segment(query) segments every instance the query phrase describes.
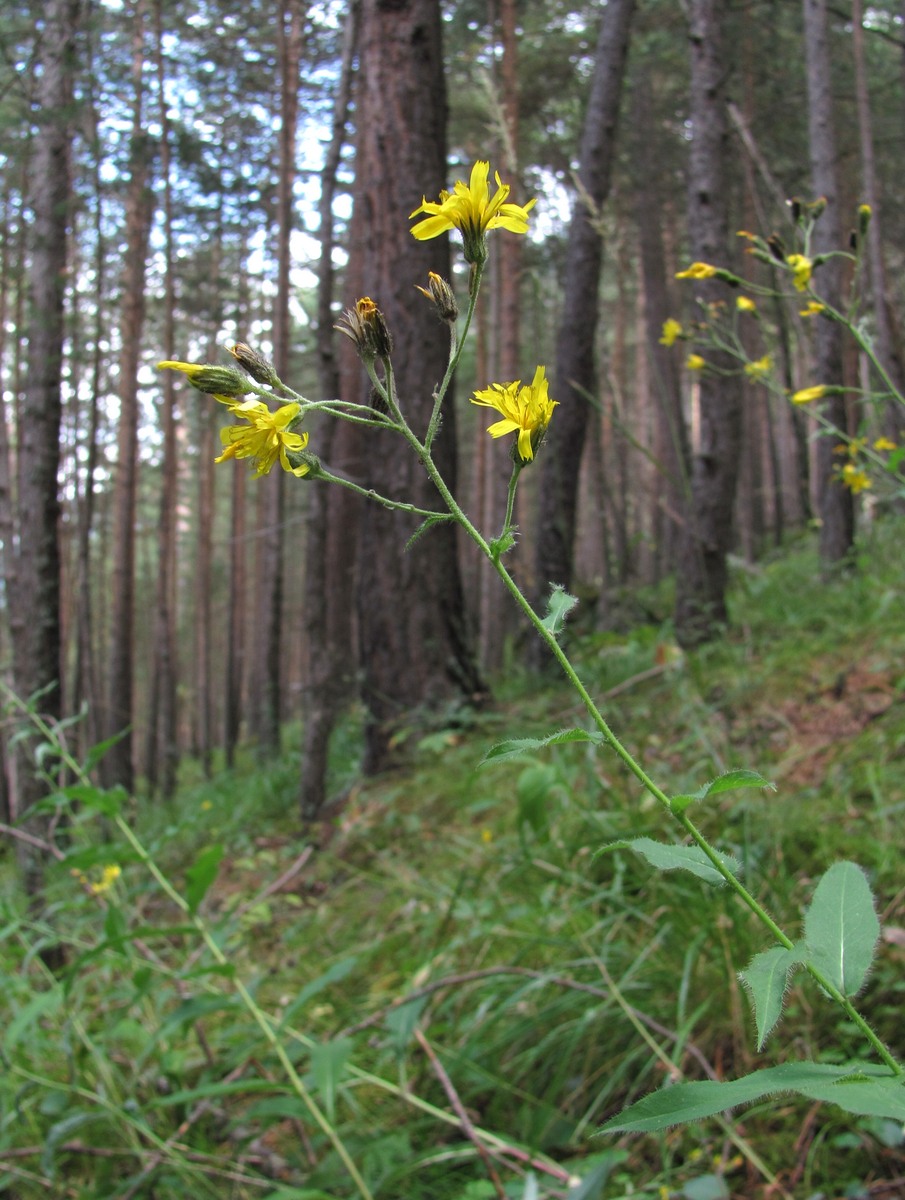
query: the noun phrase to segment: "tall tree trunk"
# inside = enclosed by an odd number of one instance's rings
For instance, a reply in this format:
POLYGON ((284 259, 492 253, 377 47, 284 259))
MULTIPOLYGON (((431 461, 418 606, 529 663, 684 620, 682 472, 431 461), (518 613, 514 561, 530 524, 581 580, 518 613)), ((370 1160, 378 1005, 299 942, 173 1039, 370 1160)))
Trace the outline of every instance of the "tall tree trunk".
MULTIPOLYGON (((305 544, 305 641, 302 760, 300 782, 300 809, 303 822, 315 818, 325 803, 330 736, 342 708, 352 693, 354 674, 353 619, 357 521, 351 495, 345 489, 314 486, 310 491, 305 544)), ((339 397, 341 386, 333 326, 334 269, 333 264, 334 235, 333 204, 352 91, 353 62, 358 42, 360 4, 353 0, 346 16, 340 77, 334 104, 332 133, 321 177, 317 340, 319 389, 322 398, 339 397)), ((322 423, 317 434, 319 453, 335 468, 348 470, 351 464, 345 460, 341 441, 354 451, 352 431, 332 420, 322 423)))
MULTIPOLYGON (((278 470, 258 482, 258 557, 256 573, 260 622, 256 625, 258 640, 254 661, 252 718, 250 725, 262 753, 279 749, 281 714, 281 634, 284 580, 282 531, 284 502, 284 473, 278 470)), ((296 147, 299 75, 303 37, 303 0, 280 0, 277 32, 280 87, 279 163, 277 193, 277 285, 272 322, 273 363, 279 377, 287 378, 289 362, 289 333, 290 239, 294 226, 293 189, 296 176, 296 147)))
MULTIPOLYGON (((163 396, 160 417, 163 430, 163 459, 158 521, 158 554, 156 596, 154 610, 155 631, 150 669, 150 689, 145 770, 149 787, 153 790, 158 785, 165 800, 171 798, 175 791, 178 759, 176 693, 176 520, 178 488, 174 375, 166 370, 161 381, 163 396)), ((164 270, 163 358, 170 360, 176 357, 174 325, 175 297, 175 278, 173 256, 173 209, 170 173, 170 132, 165 90, 161 0, 154 0, 155 56, 161 129, 161 174, 163 182, 164 270)))
MULTIPOLYGON (((56 719, 62 715, 60 616, 60 572, 58 472, 60 454, 62 353, 64 337, 64 303, 71 193, 70 168, 74 58, 79 12, 77 0, 48 0, 41 42, 41 70, 37 86, 37 131, 30 168, 31 252, 28 280, 27 373, 18 426, 18 523, 8 577, 15 691, 25 700, 39 693, 38 710, 56 719)), ((42 821, 22 815, 45 791, 29 753, 31 739, 18 742, 16 814, 24 831, 41 835, 42 821)), ((34 846, 19 841, 20 861, 27 893, 35 898, 43 877, 43 864, 34 846)))
MULTIPOLYGON (((826 0, 803 0, 808 100, 808 122, 811 175, 814 194, 825 198, 828 204, 815 229, 813 252, 819 255, 841 248, 841 234, 832 92, 832 70, 829 44, 826 0)), ((824 436, 817 439, 815 461, 817 506, 820 517, 820 555, 826 565, 837 563, 848 558, 854 539, 854 508, 852 494, 837 477, 838 459, 834 457, 834 438, 824 436)), ((822 385, 841 386, 843 382, 842 327, 836 322, 819 319, 815 328, 814 357, 815 379, 822 385)), ((842 291, 842 270, 839 258, 831 258, 820 267, 819 282, 820 292, 833 307, 840 308, 842 291)), ((821 401, 827 419, 843 432, 848 427, 844 396, 838 394, 821 401)))
POLYGON ((610 187, 622 86, 635 0, 611 0, 603 10, 590 95, 581 139, 579 180, 580 190, 571 219, 566 256, 564 303, 556 344, 556 365, 550 394, 561 403, 547 435, 547 444, 540 457, 540 491, 543 498, 536 551, 536 581, 542 589, 552 582, 568 586, 572 583, 578 476, 589 412, 588 396, 597 396, 594 345, 597 331, 602 250, 601 233, 594 219, 607 198, 610 187))
MULTIPOLYGON (((693 645, 714 637, 726 622, 727 557, 733 534, 733 514, 741 441, 741 384, 733 373, 735 364, 726 353, 713 351, 708 354, 713 369, 702 372, 699 386, 700 440, 694 449, 691 510, 684 532, 678 568, 675 618, 677 637, 683 645, 693 645)), ((724 264, 730 251, 728 231, 728 194, 724 168, 728 154, 728 129, 724 95, 725 61, 721 51, 721 24, 725 19, 724 0, 691 0, 688 6, 691 65, 689 185, 689 227, 692 259, 724 264)), ((724 286, 707 279, 694 285, 696 298, 702 304, 725 299, 724 286)))
MULTIPOLYGON (((523 238, 505 237, 496 241, 491 262, 491 285, 481 299, 493 302, 497 354, 493 379, 506 382, 533 375, 533 366, 520 364, 520 305, 523 238)), ((515 0, 499 0, 499 25, 502 50, 499 76, 498 126, 503 178, 514 182, 518 177, 518 116, 519 112, 517 15, 515 0)), ((499 580, 489 563, 482 562, 478 573, 479 655, 482 668, 493 671, 501 667, 505 646, 507 609, 499 603, 499 580)), ((487 440, 483 429, 478 432, 483 449, 481 464, 484 473, 481 524, 485 531, 496 531, 505 511, 512 464, 507 443, 487 440)), ((519 550, 517 546, 511 555, 510 569, 518 576, 522 575, 519 550)), ((495 94, 491 100, 496 108, 498 98, 495 94)))
MULTIPOLYGON (((862 0, 852 0, 852 42, 855 70, 855 87, 862 172, 862 200, 870 206, 871 216, 867 231, 867 245, 859 248, 867 258, 874 318, 877 356, 898 391, 902 393, 905 380, 902 365, 902 349, 896 336, 888 293, 883 247, 882 225, 874 146, 873 127, 864 48, 863 9, 862 0)), ((905 430, 905 410, 899 402, 889 400, 885 414, 885 433, 897 441, 905 430)))
POLYGON ((137 0, 133 12, 132 68, 133 106, 126 216, 126 254, 123 278, 122 311, 120 322, 122 345, 119 368, 120 411, 114 493, 113 568, 112 607, 104 736, 122 735, 101 762, 101 777, 106 786, 119 784, 131 791, 134 783, 133 739, 131 728, 133 720, 135 581, 135 532, 138 468, 138 412, 137 379, 145 312, 145 276, 147 251, 154 199, 148 183, 154 147, 143 127, 143 73, 146 0, 137 0))
POLYGON ((657 195, 657 161, 641 143, 650 130, 650 107, 648 99, 648 84, 645 78, 633 90, 633 161, 636 166, 635 212, 638 229, 644 297, 645 332, 651 367, 650 371, 654 418, 653 450, 657 480, 654 524, 656 545, 655 571, 658 578, 675 567, 682 533, 686 520, 690 473, 690 454, 686 424, 683 411, 679 362, 675 349, 661 342, 665 322, 676 315, 667 278, 666 259, 659 206, 650 200, 657 195))
MULTIPOLYGON (((435 315, 412 285, 427 279, 429 269, 449 277, 449 250, 446 238, 421 243, 410 235, 407 218, 424 194, 435 194, 445 185, 446 104, 441 43, 442 21, 439 0, 363 0, 361 25, 359 119, 350 271, 384 312, 395 342, 393 360, 401 404, 415 430, 425 432, 432 408, 432 391, 444 373, 449 348, 435 315)), ((482 690, 465 621, 455 530, 446 522, 405 550, 414 523, 374 504, 363 507, 357 595, 364 697, 368 713, 364 768, 372 773, 390 764, 395 736, 414 709, 439 707, 482 690)), ((438 503, 418 461, 401 439, 379 432, 368 437, 366 483, 388 497, 426 506, 438 503)), ((450 486, 455 488, 455 412, 449 396, 433 457, 450 486)), ((370 391, 361 371, 357 400, 368 402, 370 391)))

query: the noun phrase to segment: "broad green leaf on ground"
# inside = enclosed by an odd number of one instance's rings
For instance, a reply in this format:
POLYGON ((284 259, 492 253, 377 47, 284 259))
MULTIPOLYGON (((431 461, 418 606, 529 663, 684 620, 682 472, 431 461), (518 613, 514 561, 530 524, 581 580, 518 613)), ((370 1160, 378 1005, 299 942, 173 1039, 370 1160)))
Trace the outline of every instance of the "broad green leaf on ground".
POLYGON ((788 985, 790 973, 801 964, 801 957, 798 951, 776 946, 756 955, 745 970, 739 973, 739 978, 747 988, 754 1008, 758 1039, 757 1046, 761 1050, 767 1037, 781 1016, 784 996, 788 985))
POLYGON ((872 892, 862 869, 852 862, 840 862, 833 865, 820 880, 804 919, 804 937, 809 963, 818 969, 846 996, 854 995, 860 990, 869 971, 880 934, 880 925, 875 910, 872 892))
POLYGON ((186 871, 186 899, 190 912, 195 913, 208 890, 215 880, 224 851, 223 844, 213 844, 201 850, 193 863, 186 871))
POLYGON ((677 795, 670 799, 670 805, 674 812, 682 812, 693 803, 700 802, 726 792, 747 788, 767 788, 775 791, 775 785, 753 770, 740 769, 724 773, 694 793, 677 795))
POLYGON ((531 754, 546 747, 574 742, 588 742, 600 745, 604 740, 602 734, 575 728, 568 728, 542 738, 530 738, 512 739, 496 744, 485 755, 480 765, 498 762, 531 754))
MULTIPOLYGON (((595 855, 620 849, 628 849, 642 857, 651 865, 662 872, 681 868, 710 883, 723 884, 725 879, 701 849, 696 846, 683 846, 660 843, 648 837, 642 837, 608 844, 597 851, 595 855)), ((733 856, 716 852, 720 862, 735 875, 741 872, 741 864, 733 856)))
POLYGON ((554 585, 548 598, 546 615, 542 618, 542 623, 547 630, 555 636, 559 634, 565 623, 566 616, 578 603, 578 599, 559 585, 554 585))
POLYGON ((832 1103, 851 1113, 905 1121, 905 1079, 874 1065, 831 1065, 804 1061, 783 1064, 758 1071, 736 1080, 723 1082, 707 1081, 677 1084, 647 1096, 607 1122, 599 1131, 605 1133, 630 1132, 652 1132, 712 1116, 737 1106, 750 1104, 767 1096, 780 1093, 795 1093, 812 1100, 832 1103))
POLYGON ((317 1044, 311 1048, 311 1066, 315 1085, 323 1102, 328 1117, 331 1122, 335 1119, 335 1103, 340 1083, 353 1050, 353 1042, 351 1038, 338 1038, 327 1042, 317 1044))

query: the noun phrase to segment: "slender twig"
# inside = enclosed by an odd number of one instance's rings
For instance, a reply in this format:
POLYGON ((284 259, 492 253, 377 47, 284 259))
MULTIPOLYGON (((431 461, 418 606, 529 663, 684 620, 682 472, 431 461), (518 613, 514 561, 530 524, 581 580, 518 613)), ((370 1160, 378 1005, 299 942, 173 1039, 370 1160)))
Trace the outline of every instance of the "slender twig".
POLYGON ((506 1200, 506 1193, 489 1153, 476 1132, 451 1080, 429 1042, 420 1029, 416 1028, 414 1032, 415 1038, 427 1056, 452 1106, 458 1117, 465 1135, 474 1146, 483 1163, 489 1178, 500 1200, 506 1200))

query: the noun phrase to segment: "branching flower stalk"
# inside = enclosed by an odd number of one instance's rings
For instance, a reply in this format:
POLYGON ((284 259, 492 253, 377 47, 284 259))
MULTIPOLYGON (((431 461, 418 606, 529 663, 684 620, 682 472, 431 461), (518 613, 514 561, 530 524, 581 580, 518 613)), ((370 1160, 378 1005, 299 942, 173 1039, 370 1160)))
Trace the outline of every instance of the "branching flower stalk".
MULTIPOLYGON (((489 541, 463 510, 434 462, 432 451, 445 399, 473 317, 488 255, 486 233, 497 227, 525 234, 533 200, 523 207, 506 202, 510 190, 496 175, 497 191, 491 198, 487 184, 489 165, 480 161, 473 167, 469 185, 459 180, 453 192, 441 192, 439 202, 424 201, 411 217, 426 215, 410 232, 423 241, 452 229, 461 233, 466 261, 470 264, 469 301, 460 334, 457 330, 458 311, 450 286, 432 272, 425 293, 449 328, 450 350, 445 376, 434 394, 432 411, 423 437, 413 430, 397 393, 390 333, 375 301, 363 296, 337 327, 353 341, 379 401, 373 409, 336 400, 312 403, 279 382, 269 364, 245 345, 231 351, 254 382, 233 369, 169 362, 161 365, 182 371, 193 386, 210 393, 254 426, 255 436, 234 428, 222 440, 240 447, 262 475, 276 465, 316 483, 337 483, 383 505, 424 518, 425 524, 454 519, 496 572, 508 593, 559 665, 585 709, 601 743, 607 746, 663 811, 675 819, 683 833, 782 950, 796 953, 797 946, 750 891, 685 811, 692 797, 669 797, 615 734, 555 635, 554 622, 536 611, 503 563, 503 556, 515 541, 514 506, 520 475, 540 450, 557 401, 550 399, 544 366, 537 366, 532 383, 496 383, 473 394, 472 403, 497 410, 499 417, 487 430, 495 438, 515 434, 513 464, 501 534, 489 541), (296 428, 310 411, 329 412, 339 418, 392 431, 402 436, 418 459, 443 503, 440 512, 394 501, 331 472, 306 450, 307 439, 296 428), (271 417, 259 402, 242 399, 250 393, 283 403, 271 417)), ((774 264, 780 260, 796 292, 808 297, 808 314, 842 322, 849 328, 892 394, 904 404, 863 332, 848 318, 825 305, 811 288, 812 273, 822 260, 809 257, 809 229, 819 214, 819 203, 809 207, 801 253, 786 254, 784 249, 743 233, 755 243, 752 253, 774 264)), ((236 989, 282 1064, 291 1083, 337 1151, 364 1198, 368 1190, 339 1139, 298 1076, 274 1028, 239 980, 236 989)), ((857 1029, 892 1076, 900 1080, 905 1070, 843 990, 805 955, 800 964, 857 1029)), ((193 913, 140 846, 128 826, 118 818, 118 827, 168 896, 189 915, 217 963, 227 962, 203 921, 193 913)), ((771 356, 748 362, 735 325, 725 337, 716 333, 716 344, 741 359, 746 376, 770 386, 771 356)), ((728 272, 704 263, 693 263, 680 278, 716 278, 757 293, 758 289, 728 272)), ((664 327, 664 345, 687 337, 678 321, 672 320, 664 327)), ((743 295, 735 313, 757 314, 756 303, 743 295)), ((710 369, 702 358, 695 369, 710 369)), ((813 388, 815 398, 826 389, 813 388)))

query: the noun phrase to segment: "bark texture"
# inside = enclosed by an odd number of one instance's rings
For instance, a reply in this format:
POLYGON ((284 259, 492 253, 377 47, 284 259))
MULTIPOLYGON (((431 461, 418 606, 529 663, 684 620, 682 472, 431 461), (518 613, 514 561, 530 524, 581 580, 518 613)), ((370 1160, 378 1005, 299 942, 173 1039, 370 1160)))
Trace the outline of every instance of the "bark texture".
MULTIPOLYGON (((841 245, 835 133, 832 93, 832 68, 829 43, 826 0, 804 0, 804 26, 807 76, 809 144, 812 184, 815 195, 826 198, 827 206, 815 229, 813 252, 817 254, 839 249, 841 245)), ((852 494, 837 478, 838 459, 834 455, 834 438, 824 436, 817 439, 815 458, 815 483, 820 521, 820 555, 825 564, 839 563, 850 555, 854 537, 854 507, 852 494)), ((835 322, 820 319, 815 330, 814 353, 815 380, 824 385, 839 386, 843 384, 843 348, 841 327, 835 322)), ((839 259, 831 259, 819 267, 819 291, 833 307, 839 309, 842 292, 842 269, 839 259)), ((844 395, 821 400, 826 417, 841 431, 847 428, 847 415, 844 395)))
POLYGON ((590 409, 589 398, 597 395, 595 347, 599 309, 598 297, 602 259, 602 235, 594 218, 609 194, 627 50, 636 0, 611 0, 604 8, 596 52, 594 73, 580 148, 579 192, 569 231, 562 316, 556 343, 556 366, 552 376, 551 396, 560 402, 540 456, 541 498, 535 574, 538 587, 544 592, 550 582, 568 587, 572 584, 578 476, 590 409))
MULTIPOLYGON (((59 516, 58 475, 60 452, 62 352, 64 339, 64 303, 71 194, 72 80, 79 9, 76 0, 48 0, 41 46, 41 73, 38 85, 38 126, 30 172, 31 250, 28 284, 28 355, 26 380, 19 413, 17 526, 9 577, 14 680, 17 692, 24 701, 40 693, 35 702, 39 711, 54 719, 62 715, 59 516)), ((31 804, 46 791, 30 755, 31 743, 23 739, 17 746, 14 814, 25 832, 39 837, 44 831, 40 818, 21 818, 31 804)), ((44 864, 34 845, 17 842, 26 890, 33 898, 40 889, 44 864)))
MULTIPOLYGON (((446 237, 423 243, 411 237, 408 217, 424 195, 435 197, 446 185, 446 106, 439 0, 364 0, 361 17, 355 207, 352 229, 352 274, 383 311, 394 339, 393 359, 401 407, 415 430, 424 435, 432 407, 432 392, 443 376, 448 354, 447 332, 414 284, 426 284, 429 270, 449 277, 449 249, 446 237)), ((482 690, 466 624, 454 529, 444 524, 404 549, 416 524, 375 504, 362 509, 357 601, 363 693, 368 715, 364 768, 371 773, 386 767, 417 709, 438 709, 482 690)), ((387 433, 369 434, 363 457, 367 485, 392 498, 438 507, 437 499, 416 458, 402 440, 387 433)), ((448 483, 455 488, 455 420, 450 396, 433 455, 448 483)), ((368 403, 370 388, 359 383, 355 398, 368 403)))
MULTIPOLYGON (((679 641, 688 647, 714 637, 726 623, 727 556, 733 537, 733 515, 741 442, 742 394, 732 358, 709 350, 711 368, 701 373, 699 385, 699 443, 693 449, 691 506, 677 564, 676 630, 679 641)), ((688 7, 691 67, 690 112, 692 131, 689 160, 688 212, 691 259, 725 265, 730 251, 726 165, 728 157, 728 125, 724 94, 725 66, 720 34, 725 17, 723 0, 692 0, 688 7)), ((696 299, 703 304, 726 300, 726 286, 707 279, 695 285, 696 299)))

